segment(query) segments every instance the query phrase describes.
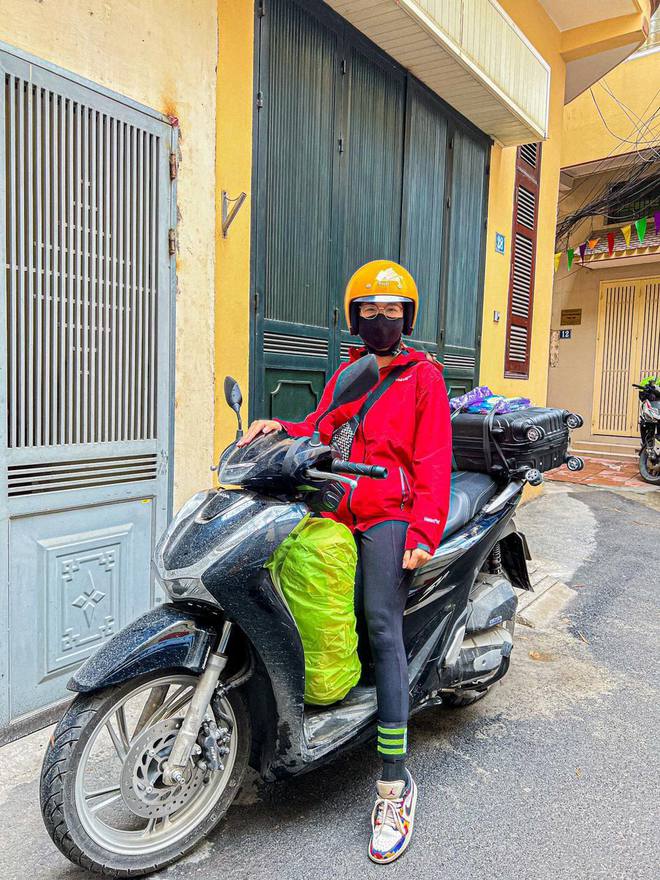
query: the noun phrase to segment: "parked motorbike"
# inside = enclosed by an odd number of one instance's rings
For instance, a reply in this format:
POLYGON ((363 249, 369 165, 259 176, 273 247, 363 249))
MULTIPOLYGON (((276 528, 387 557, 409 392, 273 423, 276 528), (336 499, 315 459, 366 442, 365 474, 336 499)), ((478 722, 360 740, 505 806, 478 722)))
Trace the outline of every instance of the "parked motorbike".
POLYGON ((658 377, 653 376, 644 380, 639 384, 633 383, 633 387, 639 390, 639 397, 641 405, 639 422, 642 445, 640 449, 640 457, 639 468, 642 479, 651 484, 660 485, 660 386, 658 377))
MULTIPOLYGON (((383 467, 341 460, 317 437, 293 439, 281 433, 261 436, 246 447, 228 446, 218 467, 221 488, 198 493, 181 508, 156 548, 155 573, 169 599, 120 631, 73 675, 68 687, 77 694, 52 736, 44 761, 41 780, 41 810, 50 836, 66 857, 92 871, 126 877, 154 872, 179 858, 213 830, 234 801, 249 763, 268 781, 309 770, 376 734, 376 692, 367 675, 341 702, 325 708, 304 705, 305 672, 303 646, 294 620, 264 565, 278 546, 308 512, 323 485, 386 477, 383 467)), ((527 543, 512 521, 527 478, 495 479, 482 473, 454 473, 449 518, 442 543, 429 562, 415 572, 404 617, 411 713, 439 705, 464 706, 482 697, 508 670, 513 641, 518 589, 530 590, 527 543)), ((361 398, 378 380, 378 369, 372 355, 344 369, 338 380, 330 409, 361 398)), ((241 393, 230 378, 225 384, 226 399, 240 419, 241 393)), ((537 484, 541 475, 535 469, 528 477, 537 484)))

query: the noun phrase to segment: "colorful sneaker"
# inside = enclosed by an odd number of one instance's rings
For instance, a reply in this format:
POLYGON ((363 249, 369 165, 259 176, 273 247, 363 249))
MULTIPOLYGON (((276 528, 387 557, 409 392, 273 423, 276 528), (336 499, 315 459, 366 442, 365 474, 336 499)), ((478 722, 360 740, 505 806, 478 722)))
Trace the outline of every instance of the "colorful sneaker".
POLYGON ((393 861, 399 857, 409 845, 412 836, 417 795, 417 786, 407 770, 407 784, 403 781, 389 782, 377 781, 378 796, 372 814, 372 835, 369 848, 369 858, 376 863, 385 864, 393 861))

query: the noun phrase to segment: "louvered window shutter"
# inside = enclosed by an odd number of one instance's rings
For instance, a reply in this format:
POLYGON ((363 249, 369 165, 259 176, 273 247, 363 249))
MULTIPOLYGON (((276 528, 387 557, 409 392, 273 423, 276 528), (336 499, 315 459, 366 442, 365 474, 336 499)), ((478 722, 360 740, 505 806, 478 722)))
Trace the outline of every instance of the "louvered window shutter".
POLYGON ((516 159, 515 191, 512 234, 512 244, 505 361, 505 375, 517 378, 528 378, 529 368, 535 269, 539 188, 541 153, 541 144, 526 144, 518 148, 516 159))

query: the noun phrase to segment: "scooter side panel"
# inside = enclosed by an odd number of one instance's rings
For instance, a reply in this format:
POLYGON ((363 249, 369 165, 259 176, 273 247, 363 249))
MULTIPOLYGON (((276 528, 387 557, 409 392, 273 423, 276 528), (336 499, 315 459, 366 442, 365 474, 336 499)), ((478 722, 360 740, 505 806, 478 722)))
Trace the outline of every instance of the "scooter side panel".
POLYGON ((432 560, 420 570, 414 579, 404 617, 404 635, 409 661, 412 662, 420 646, 428 637, 440 620, 446 619, 445 625, 437 629, 438 641, 426 660, 425 668, 421 670, 411 696, 413 705, 424 699, 437 685, 436 667, 447 652, 452 640, 465 621, 468 598, 476 577, 497 541, 505 530, 515 510, 516 503, 512 503, 492 515, 482 514, 440 546, 432 560))
POLYGON ((74 673, 67 686, 69 690, 81 693, 88 693, 152 673, 169 671, 186 672, 202 674, 207 655, 217 637, 213 616, 209 617, 208 613, 197 615, 188 608, 172 605, 161 605, 138 618, 114 636, 108 643, 95 653, 74 673))

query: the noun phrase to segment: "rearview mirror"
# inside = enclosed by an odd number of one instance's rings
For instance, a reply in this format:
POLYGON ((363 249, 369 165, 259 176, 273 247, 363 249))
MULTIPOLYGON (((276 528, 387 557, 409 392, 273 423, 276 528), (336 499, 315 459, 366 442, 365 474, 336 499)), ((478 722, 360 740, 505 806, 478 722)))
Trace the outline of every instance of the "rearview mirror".
POLYGON ((238 426, 236 436, 236 440, 240 439, 243 435, 242 422, 240 411, 242 403, 242 394, 238 383, 230 376, 226 376, 224 382, 224 393, 227 404, 233 409, 237 416, 238 426))
POLYGON ((338 376, 333 393, 332 404, 333 409, 359 399, 379 382, 379 370, 376 359, 372 353, 363 356, 345 369, 338 376))
POLYGON ((318 426, 321 420, 331 411, 341 406, 359 399, 378 383, 380 374, 376 358, 372 353, 363 356, 345 369, 340 373, 335 384, 331 404, 329 408, 321 414, 317 420, 314 431, 310 440, 310 445, 318 446, 321 442, 318 426))

